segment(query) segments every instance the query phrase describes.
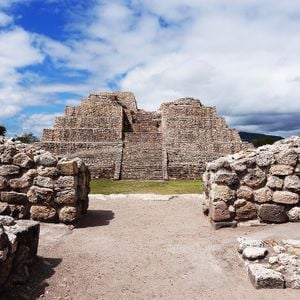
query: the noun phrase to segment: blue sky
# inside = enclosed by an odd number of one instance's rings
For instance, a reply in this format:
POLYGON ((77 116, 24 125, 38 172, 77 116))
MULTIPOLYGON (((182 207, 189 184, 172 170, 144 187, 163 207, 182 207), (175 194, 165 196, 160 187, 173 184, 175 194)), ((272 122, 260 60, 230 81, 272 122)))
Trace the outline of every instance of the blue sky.
POLYGON ((219 113, 224 116, 229 124, 239 130, 269 133, 287 136, 300 133, 300 38, 300 2, 294 0, 278 1, 264 0, 163 0, 90 0, 0 0, 0 105, 0 122, 7 127, 10 136, 30 131, 40 136, 42 128, 52 127, 55 116, 63 114, 64 105, 77 105, 82 98, 93 92, 108 90, 134 91, 140 108, 155 111, 162 102, 188 96, 200 99, 204 105, 216 106, 219 113))

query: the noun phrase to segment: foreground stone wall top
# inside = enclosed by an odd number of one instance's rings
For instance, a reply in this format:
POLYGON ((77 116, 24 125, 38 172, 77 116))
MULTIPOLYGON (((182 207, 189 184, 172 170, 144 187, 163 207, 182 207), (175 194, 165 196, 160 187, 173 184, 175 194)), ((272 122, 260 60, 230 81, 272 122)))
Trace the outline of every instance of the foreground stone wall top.
POLYGON ((208 164, 203 177, 205 186, 206 199, 205 210, 209 215, 213 224, 216 228, 224 226, 234 226, 239 222, 241 223, 247 221, 252 224, 256 222, 275 223, 281 223, 289 221, 300 221, 300 137, 291 137, 291 138, 279 141, 272 145, 266 145, 250 151, 243 151, 236 154, 223 157, 208 164))
POLYGON ((71 223, 76 222, 86 211, 88 207, 88 203, 89 183, 90 177, 89 170, 80 158, 68 159, 55 156, 49 152, 38 148, 34 145, 28 145, 7 140, 1 137, 0 140, 0 215, 8 215, 18 219, 26 219, 30 218, 38 221, 71 223))
POLYGON ((64 116, 57 118, 53 129, 44 129, 41 146, 54 153, 80 157, 86 162, 90 169, 93 177, 121 179, 151 179, 200 178, 205 168, 205 163, 221 156, 239 151, 245 147, 237 132, 227 126, 224 119, 218 116, 214 107, 205 107, 199 100, 192 98, 184 98, 171 102, 162 104, 158 112, 148 112, 138 109, 134 95, 129 92, 121 92, 113 93, 105 92, 92 94, 86 99, 82 100, 79 106, 66 107, 64 116))

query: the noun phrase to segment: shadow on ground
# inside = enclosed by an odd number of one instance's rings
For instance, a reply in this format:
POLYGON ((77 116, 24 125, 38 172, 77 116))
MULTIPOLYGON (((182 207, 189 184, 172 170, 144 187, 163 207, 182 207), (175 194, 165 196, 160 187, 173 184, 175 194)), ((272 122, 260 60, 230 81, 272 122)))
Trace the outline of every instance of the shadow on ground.
POLYGON ((0 294, 0 300, 14 300, 18 299, 22 300, 28 299, 32 300, 39 299, 45 292, 46 287, 48 287, 47 279, 54 275, 55 271, 54 269, 62 262, 62 258, 48 258, 38 257, 35 263, 31 266, 30 271, 29 279, 26 283, 14 286, 14 289, 9 289, 0 294))
POLYGON ((92 227, 109 225, 110 221, 114 218, 114 212, 110 210, 90 210, 83 216, 78 224, 77 228, 81 228, 92 227))

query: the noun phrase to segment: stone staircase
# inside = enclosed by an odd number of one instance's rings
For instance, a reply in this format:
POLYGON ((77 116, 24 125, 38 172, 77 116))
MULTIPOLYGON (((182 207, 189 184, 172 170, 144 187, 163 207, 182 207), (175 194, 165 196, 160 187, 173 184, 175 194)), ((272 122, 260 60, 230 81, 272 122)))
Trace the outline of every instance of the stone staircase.
POLYGON ((161 180, 163 179, 162 164, 162 135, 158 132, 154 133, 144 132, 132 132, 130 133, 125 133, 124 139, 123 150, 123 158, 121 170, 121 179, 138 179, 161 180))

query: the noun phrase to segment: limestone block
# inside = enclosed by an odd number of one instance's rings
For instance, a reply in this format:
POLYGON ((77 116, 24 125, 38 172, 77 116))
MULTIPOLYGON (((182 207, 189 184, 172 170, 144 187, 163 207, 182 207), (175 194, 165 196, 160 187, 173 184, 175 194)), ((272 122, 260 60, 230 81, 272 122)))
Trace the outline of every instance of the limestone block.
POLYGON ((38 164, 43 166, 48 167, 56 166, 57 162, 57 158, 48 152, 47 152, 40 155, 34 157, 34 161, 38 164))
POLYGON ((294 207, 290 209, 287 214, 290 221, 292 222, 296 222, 300 221, 300 207, 294 207))
POLYGON ((222 169, 229 169, 230 171, 231 167, 230 164, 227 159, 222 157, 212 162, 209 162, 207 165, 207 170, 212 171, 216 171, 222 169))
POLYGON ((287 176, 284 180, 284 188, 294 192, 300 192, 300 178, 296 175, 290 175, 292 176, 287 176))
POLYGON ((53 189, 54 187, 54 183, 53 179, 49 177, 48 177, 39 176, 35 177, 33 184, 37 186, 46 188, 53 189))
POLYGON ((272 201, 272 196, 273 192, 270 188, 266 187, 264 187, 254 191, 254 201, 260 203, 264 203, 272 201))
POLYGON ((15 147, 13 146, 6 146, 3 152, 0 156, 0 159, 1 163, 6 164, 11 164, 13 161, 13 157, 16 153, 17 151, 15 147))
POLYGON ((25 204, 27 202, 27 198, 26 194, 22 193, 12 192, 1 192, 1 202, 5 202, 9 204, 17 204, 17 205, 21 204, 25 204))
POLYGON ((215 221, 222 221, 229 220, 231 217, 227 204, 223 201, 219 201, 217 202, 211 203, 210 209, 209 213, 212 220, 215 221))
POLYGON ((35 204, 46 203, 51 203, 54 197, 54 192, 52 189, 39 187, 37 186, 32 186, 27 193, 28 201, 35 204))
POLYGON ((268 254, 268 249, 263 247, 257 247, 249 246, 244 249, 242 253, 243 258, 245 258, 249 260, 253 260, 262 259, 268 254))
POLYGON ((226 202, 233 201, 235 198, 235 194, 236 194, 235 190, 229 188, 228 186, 222 185, 213 184, 210 191, 210 198, 212 202, 222 201, 226 202))
POLYGON ((64 190, 57 193, 55 198, 55 202, 61 205, 75 205, 78 200, 78 198, 77 193, 75 189, 68 188, 64 189, 64 190))
POLYGON ((261 264, 250 264, 248 267, 248 275, 251 281, 255 288, 259 289, 262 288, 284 288, 284 279, 282 274, 281 273, 268 268, 261 264))
POLYGON ((238 200, 235 203, 235 207, 236 219, 239 220, 247 220, 256 219, 257 217, 257 210, 255 204, 252 203, 248 201, 246 201, 242 203, 236 203, 238 200))
POLYGON ((276 176, 275 176, 272 175, 268 177, 267 184, 266 183, 267 187, 268 187, 272 189, 282 189, 283 187, 284 182, 283 179, 280 178, 276 176))
POLYGON ((20 168, 18 166, 12 165, 1 165, 0 168, 0 176, 4 176, 15 175, 19 174, 20 168))
POLYGON ((6 178, 2 176, 0 176, 0 190, 6 189, 7 185, 8 187, 8 182, 6 178))
POLYGON ((277 203, 288 204, 297 204, 299 201, 299 195, 295 193, 287 191, 275 191, 273 195, 273 201, 277 203))
MULTIPOLYGON (((76 176, 60 176, 56 182, 56 185, 61 188, 71 188, 75 189, 77 187, 78 183, 78 177, 76 176)), ((86 186, 87 182, 82 182, 82 186, 86 186), (86 184, 83 184, 84 183, 86 184)), ((84 177, 86 177, 85 175, 84 177)))
POLYGON ((270 174, 273 175, 283 176, 292 175, 294 171, 294 168, 292 166, 286 165, 272 165, 270 169, 270 174))
POLYGON ((37 172, 39 176, 47 177, 51 177, 53 178, 59 176, 59 172, 57 168, 55 167, 48 167, 40 166, 37 168, 37 172))
POLYGON ((286 287, 294 289, 300 289, 300 274, 294 274, 290 276, 287 276, 285 277, 286 287))
POLYGON ((275 162, 275 159, 273 153, 269 151, 262 151, 261 153, 260 151, 256 157, 256 164, 260 167, 265 167, 269 166, 275 162))
POLYGON ((33 160, 25 153, 17 153, 13 158, 13 164, 20 166, 22 168, 29 168, 33 166, 33 160))
POLYGON ((80 212, 80 208, 71 206, 64 206, 64 207, 60 209, 59 214, 59 220, 64 223, 73 223, 79 220, 80 212))
POLYGON ((216 172, 218 173, 215 174, 215 178, 214 180, 216 184, 223 184, 227 185, 232 186, 238 183, 238 178, 235 172, 233 172, 223 169, 220 170, 216 172))
POLYGON ((57 216, 56 209, 52 207, 43 205, 32 205, 30 209, 30 215, 33 220, 42 221, 53 221, 55 220, 57 216))
POLYGON ((258 188, 265 184, 266 179, 266 175, 265 174, 261 169, 257 168, 253 169, 249 169, 248 172, 243 179, 244 184, 252 188, 258 188))
POLYGON ((258 214, 261 220, 265 222, 278 223, 283 223, 289 220, 288 219, 284 206, 273 204, 263 204, 259 206, 258 214))
POLYGON ((288 150, 283 150, 279 152, 276 156, 276 160, 278 164, 294 166, 296 166, 298 158, 298 153, 293 149, 286 149, 288 150))
POLYGON ((237 191, 237 198, 249 200, 252 200, 254 196, 253 190, 250 187, 243 185, 242 186, 241 185, 237 191))
POLYGON ((25 189, 32 185, 32 180, 29 176, 25 175, 21 176, 23 177, 18 178, 14 178, 9 180, 9 185, 12 189, 16 190, 20 190, 25 189))
POLYGON ((57 165, 57 169, 59 170, 60 174, 65 175, 76 175, 78 173, 78 169, 76 161, 72 161, 60 160, 57 165))

